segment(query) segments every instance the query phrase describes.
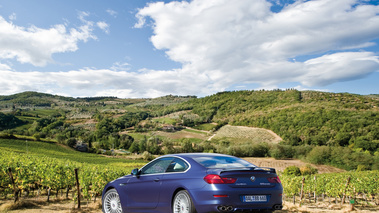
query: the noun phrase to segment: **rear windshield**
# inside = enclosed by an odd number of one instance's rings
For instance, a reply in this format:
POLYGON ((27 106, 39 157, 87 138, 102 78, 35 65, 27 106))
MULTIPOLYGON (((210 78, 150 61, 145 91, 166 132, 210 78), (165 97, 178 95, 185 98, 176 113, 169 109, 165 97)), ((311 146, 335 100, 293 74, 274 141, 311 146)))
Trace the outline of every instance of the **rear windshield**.
POLYGON ((193 159, 197 162, 203 166, 207 168, 219 168, 223 169, 236 168, 253 167, 257 167, 255 165, 248 162, 239 158, 230 156, 202 156, 200 157, 194 157, 193 159))

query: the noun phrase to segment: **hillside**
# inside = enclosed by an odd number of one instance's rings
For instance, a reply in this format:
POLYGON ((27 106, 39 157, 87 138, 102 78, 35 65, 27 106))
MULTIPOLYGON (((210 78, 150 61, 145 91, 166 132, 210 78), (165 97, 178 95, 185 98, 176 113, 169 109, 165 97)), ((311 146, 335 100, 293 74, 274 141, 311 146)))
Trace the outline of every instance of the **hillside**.
POLYGON ((334 93, 291 90, 257 91, 243 91, 223 92, 201 98, 190 96, 175 96, 171 95, 152 99, 121 99, 113 97, 72 98, 32 92, 28 92, 7 96, 0 96, 0 118, 12 121, 12 125, 7 125, 7 122, 0 122, 3 131, 0 136, 6 138, 15 135, 21 135, 38 140, 42 139, 54 141, 74 147, 78 144, 86 144, 91 152, 102 152, 100 150, 121 149, 127 152, 142 152, 147 151, 153 154, 160 154, 176 152, 220 152, 240 156, 258 157, 269 156, 279 159, 292 158, 300 158, 313 163, 335 165, 347 170, 359 168, 379 169, 379 100, 378 95, 365 96, 345 93, 334 93), (238 131, 224 131, 226 125, 252 128, 248 132, 238 131), (272 139, 273 134, 278 136, 272 139), (281 139, 279 144, 277 138, 281 139))
MULTIPOLYGON (((226 92, 187 102, 180 105, 183 108, 192 109, 192 112, 200 116, 202 120, 207 120, 218 123, 225 123, 233 125, 265 128, 273 131, 281 137, 289 144, 294 145, 311 144, 318 145, 337 144, 343 146, 355 144, 364 149, 370 149, 370 147, 362 147, 362 141, 367 141, 378 140, 379 126, 377 122, 379 119, 379 100, 368 96, 362 96, 350 94, 339 94, 308 91, 304 92, 293 90, 279 91, 246 91, 226 92), (367 135, 368 131, 372 134, 367 135)), ((379 147, 374 148, 369 151, 374 151, 379 147)))

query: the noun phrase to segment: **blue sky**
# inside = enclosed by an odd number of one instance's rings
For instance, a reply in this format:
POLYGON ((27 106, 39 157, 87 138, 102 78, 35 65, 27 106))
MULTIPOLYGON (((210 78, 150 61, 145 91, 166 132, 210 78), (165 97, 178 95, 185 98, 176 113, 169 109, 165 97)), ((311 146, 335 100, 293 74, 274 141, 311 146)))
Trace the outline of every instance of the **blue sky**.
POLYGON ((122 98, 144 98, 164 96, 169 94, 207 96, 221 91, 288 88, 362 94, 379 94, 379 0, 314 0, 308 1, 278 0, 198 0, 176 1, 109 0, 0 0, 0 95, 8 95, 26 91, 35 91, 74 97, 105 96, 116 96, 122 98))

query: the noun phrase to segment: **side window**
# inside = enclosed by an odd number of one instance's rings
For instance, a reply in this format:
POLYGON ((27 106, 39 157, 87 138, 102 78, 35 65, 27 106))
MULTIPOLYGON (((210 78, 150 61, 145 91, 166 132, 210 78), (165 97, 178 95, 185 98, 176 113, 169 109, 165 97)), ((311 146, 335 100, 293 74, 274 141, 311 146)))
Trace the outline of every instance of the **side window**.
POLYGON ((171 157, 167 158, 162 158, 154 161, 147 165, 143 168, 142 168, 141 172, 142 176, 144 174, 151 174, 164 173, 172 161, 173 158, 171 157))
POLYGON ((186 162, 181 159, 177 158, 174 158, 170 164, 166 171, 167 173, 172 172, 183 172, 187 170, 189 166, 188 165, 186 162))

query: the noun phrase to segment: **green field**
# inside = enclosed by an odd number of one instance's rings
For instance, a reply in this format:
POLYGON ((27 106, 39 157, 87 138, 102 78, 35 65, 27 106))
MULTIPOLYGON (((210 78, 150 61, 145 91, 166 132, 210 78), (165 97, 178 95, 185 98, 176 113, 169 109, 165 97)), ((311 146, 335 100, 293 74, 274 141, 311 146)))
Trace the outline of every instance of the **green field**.
POLYGON ((40 157, 45 157, 68 161, 73 162, 85 164, 97 165, 107 167, 118 166, 126 168, 131 167, 136 167, 144 165, 147 161, 139 160, 134 160, 125 158, 111 157, 107 157, 95 154, 78 152, 71 148, 55 143, 20 140, 4 139, 0 139, 0 146, 1 150, 12 152, 24 155, 25 157, 29 156, 40 157))
POLYGON ((134 168, 139 168, 147 162, 140 160, 135 160, 123 158, 108 157, 87 153, 81 153, 72 149, 53 142, 39 142, 22 140, 4 139, 0 139, 0 194, 5 197, 10 196, 17 198, 18 192, 23 193, 28 193, 32 191, 47 189, 54 191, 57 196, 61 190, 69 192, 75 185, 75 170, 78 170, 78 179, 83 198, 90 200, 100 196, 104 186, 110 181, 128 174, 134 168), (10 176, 14 177, 11 180, 10 176), (8 172, 11 171, 12 175, 8 172))

